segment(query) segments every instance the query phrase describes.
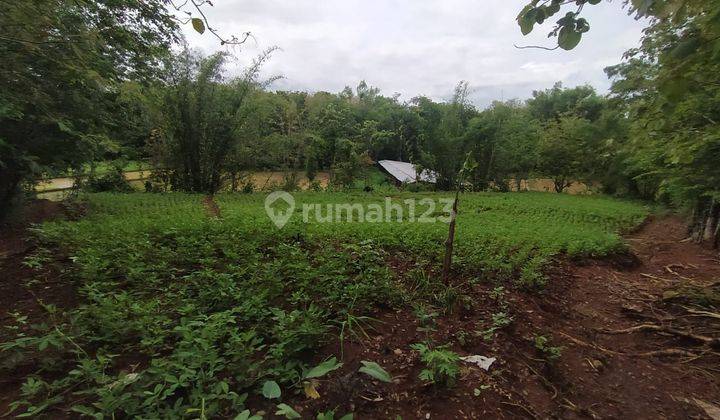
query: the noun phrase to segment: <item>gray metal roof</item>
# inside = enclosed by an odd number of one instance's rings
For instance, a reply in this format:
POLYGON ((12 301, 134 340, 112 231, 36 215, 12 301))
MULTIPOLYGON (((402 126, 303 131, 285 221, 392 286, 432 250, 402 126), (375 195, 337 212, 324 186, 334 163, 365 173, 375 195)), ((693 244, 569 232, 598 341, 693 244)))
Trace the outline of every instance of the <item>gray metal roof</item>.
POLYGON ((377 163, 397 180, 403 183, 415 183, 418 179, 424 182, 435 183, 437 179, 437 175, 433 172, 428 170, 423 170, 419 175, 415 167, 412 163, 398 161, 382 160, 377 163))

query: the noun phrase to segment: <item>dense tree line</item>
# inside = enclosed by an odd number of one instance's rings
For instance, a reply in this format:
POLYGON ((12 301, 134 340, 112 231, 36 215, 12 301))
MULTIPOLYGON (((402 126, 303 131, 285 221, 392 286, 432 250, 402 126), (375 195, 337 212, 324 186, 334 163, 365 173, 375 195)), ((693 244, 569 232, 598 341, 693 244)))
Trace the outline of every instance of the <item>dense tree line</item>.
MULTIPOLYGON (((690 232, 697 241, 716 247, 720 245, 720 158, 720 126, 717 119, 720 114, 720 0, 625 0, 624 6, 639 18, 647 18, 649 22, 639 47, 627 51, 621 64, 605 69, 613 81, 610 98, 612 106, 626 116, 629 123, 627 140, 612 147, 617 158, 611 166, 613 171, 630 181, 636 193, 645 198, 658 200, 692 212, 690 232)), ((557 14, 561 17, 548 35, 557 39, 559 48, 570 49, 577 47, 584 33, 590 30, 590 22, 581 16, 585 7, 599 5, 600 0, 533 0, 518 14, 518 24, 525 35, 557 14)))
MULTIPOLYGON (((717 123, 720 112, 720 3, 716 0, 642 0, 626 2, 632 11, 650 20, 639 48, 628 51, 622 63, 606 70, 613 83, 610 95, 601 96, 588 86, 539 90, 527 101, 497 102, 481 110, 468 101, 468 83, 458 83, 450 101, 440 102, 421 96, 402 102, 398 96, 388 96, 364 82, 338 93, 281 92, 268 90, 271 80, 259 80, 260 66, 271 57, 272 49, 258 58, 241 77, 228 79, 223 71, 224 54, 202 57, 189 51, 173 54, 170 48, 179 41, 178 22, 163 2, 129 0, 36 0, 7 3, 0 10, 4 30, 0 44, 5 59, 0 64, 0 212, 4 212, 20 187, 42 175, 81 169, 85 163, 119 157, 152 159, 173 189, 213 193, 244 171, 262 169, 303 170, 311 177, 320 170, 332 170, 337 183, 350 183, 362 167, 381 159, 409 161, 439 174, 438 189, 451 188, 468 153, 477 164, 467 178, 471 188, 506 190, 528 177, 551 177, 559 193, 578 180, 610 193, 656 200, 692 211, 695 239, 717 245, 720 214, 720 130, 717 123)), ((564 50, 577 47, 591 23, 581 17, 582 8, 600 1, 533 0, 517 17, 524 34, 571 6, 550 32, 564 50)), ((192 18, 192 25, 202 33, 208 22, 192 18)))
POLYGON ((563 88, 559 83, 551 89, 536 92, 529 101, 497 102, 481 111, 468 101, 468 85, 464 81, 458 84, 451 100, 440 103, 424 96, 402 102, 398 96, 388 97, 362 80, 355 88, 347 87, 339 93, 270 91, 264 88, 268 83, 257 80, 258 66, 270 56, 264 54, 244 77, 236 80, 222 80, 222 54, 204 58, 186 52, 175 61, 182 66, 172 71, 168 83, 146 89, 153 101, 137 98, 144 104, 130 106, 158 118, 155 123, 142 119, 131 119, 140 125, 128 131, 139 132, 145 129, 149 147, 140 148, 136 140, 125 144, 126 154, 136 156, 147 154, 161 167, 170 168, 171 183, 182 190, 215 192, 240 172, 258 170, 290 170, 307 172, 311 179, 317 171, 333 171, 338 184, 351 183, 364 166, 383 159, 408 161, 439 174, 438 189, 449 189, 453 184, 465 157, 469 152, 478 164, 468 180, 474 190, 506 190, 531 177, 548 177, 554 179, 557 192, 561 192, 573 182, 580 181, 616 188, 606 171, 610 162, 611 143, 616 139, 623 141, 627 134, 625 117, 611 108, 608 100, 598 95, 592 87, 563 88))

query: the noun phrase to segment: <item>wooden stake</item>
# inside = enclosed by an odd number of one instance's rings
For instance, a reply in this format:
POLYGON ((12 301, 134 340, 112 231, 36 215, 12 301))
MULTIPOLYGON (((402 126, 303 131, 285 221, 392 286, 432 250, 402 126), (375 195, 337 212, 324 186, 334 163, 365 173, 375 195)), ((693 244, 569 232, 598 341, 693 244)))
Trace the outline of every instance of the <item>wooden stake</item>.
POLYGON ((456 195, 454 200, 452 212, 450 218, 450 222, 448 236, 445 242, 445 252, 442 276, 444 284, 450 286, 450 273, 452 262, 453 247, 454 241, 457 214, 460 189, 459 187, 456 192, 456 195))

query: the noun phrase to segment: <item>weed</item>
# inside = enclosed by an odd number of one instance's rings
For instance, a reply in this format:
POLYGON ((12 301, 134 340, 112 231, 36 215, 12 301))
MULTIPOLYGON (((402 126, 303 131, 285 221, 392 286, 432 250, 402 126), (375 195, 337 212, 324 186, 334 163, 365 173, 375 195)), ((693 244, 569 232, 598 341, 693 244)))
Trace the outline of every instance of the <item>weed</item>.
POLYGON ((429 343, 417 343, 410 346, 411 348, 419 353, 421 361, 424 363, 426 368, 421 371, 419 378, 424 381, 437 385, 446 387, 453 386, 459 373, 459 365, 460 359, 459 355, 449 350, 447 346, 441 346, 433 348, 429 343))
POLYGON ((461 330, 457 332, 455 336, 461 346, 464 347, 469 344, 472 338, 470 333, 464 330, 461 330))
POLYGON ((417 329, 422 332, 431 332, 436 330, 436 320, 438 316, 438 313, 430 310, 429 307, 423 304, 419 304, 414 307, 414 315, 418 318, 420 326, 417 329))
POLYGON ((25 257, 22 263, 25 266, 34 270, 39 270, 43 268, 47 263, 51 261, 51 251, 44 247, 40 247, 31 254, 25 257))
POLYGON ((503 301, 505 296, 506 292, 505 288, 503 286, 499 286, 497 287, 496 287, 491 291, 489 295, 491 299, 498 301, 503 301))
POLYGON ((441 308, 445 315, 451 314, 454 310, 461 298, 461 296, 457 289, 453 287, 444 287, 441 291, 434 295, 434 300, 437 305, 441 308))
POLYGON ((497 331, 504 328, 512 323, 513 319, 507 312, 502 311, 496 313, 492 315, 492 326, 481 333, 486 341, 490 341, 494 338, 497 331))
POLYGON ((543 335, 539 335, 534 337, 534 343, 536 350, 543 355, 544 358, 550 362, 553 362, 561 357, 563 348, 558 346, 552 346, 549 339, 543 335))
POLYGON ((371 323, 379 321, 375 319, 367 316, 357 316, 349 312, 340 315, 343 319, 340 321, 335 321, 339 324, 340 330, 339 336, 341 355, 342 360, 344 357, 344 344, 345 340, 348 335, 362 342, 363 339, 368 339, 370 338, 366 330, 371 329, 372 327, 371 323))

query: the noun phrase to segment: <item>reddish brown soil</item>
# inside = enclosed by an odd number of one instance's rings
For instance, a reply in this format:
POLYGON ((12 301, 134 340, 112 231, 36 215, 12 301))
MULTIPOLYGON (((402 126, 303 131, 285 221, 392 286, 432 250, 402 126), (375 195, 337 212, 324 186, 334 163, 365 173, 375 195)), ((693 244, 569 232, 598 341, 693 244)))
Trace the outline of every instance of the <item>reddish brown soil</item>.
POLYGON ((213 196, 208 195, 203 198, 203 205, 205 208, 206 212, 210 217, 215 218, 221 218, 220 208, 214 200, 213 196))
MULTIPOLYGON (((634 418, 643 419, 678 418, 709 418, 696 401, 720 405, 720 376, 718 351, 693 340, 651 332, 607 334, 602 330, 616 330, 644 324, 664 325, 711 337, 720 337, 720 319, 690 313, 687 309, 720 312, 711 302, 699 307, 697 297, 717 286, 720 276, 719 254, 684 241, 685 231, 681 220, 671 217, 654 220, 627 238, 638 261, 628 258, 578 263, 558 262, 552 272, 546 290, 541 293, 510 290, 503 299, 491 298, 492 284, 466 285, 468 299, 458 304, 453 314, 437 316, 433 331, 424 331, 412 309, 375 314, 378 321, 365 338, 328 345, 314 356, 315 361, 342 355, 344 366, 318 382, 319 399, 310 399, 300 394, 287 401, 306 418, 315 418, 316 413, 336 407, 336 418, 353 411, 356 418, 468 418, 634 418), (498 359, 488 373, 464 362, 456 386, 447 389, 424 385, 417 377, 423 366, 409 345, 431 339, 463 355, 480 354, 498 359), (361 360, 376 361, 394 376, 393 384, 380 383, 357 371, 361 360), (492 314, 506 310, 514 321, 488 341, 474 333, 490 327, 492 314), (550 363, 535 347, 534 338, 540 334, 550 339, 551 345, 564 347, 560 359, 550 363), (642 353, 674 348, 688 353, 683 356, 649 356, 642 353)), ((31 212, 22 225, 0 229, 0 326, 7 322, 7 313, 16 310, 39 314, 38 299, 66 307, 76 305, 75 288, 63 282, 58 272, 49 271, 42 281, 27 291, 24 285, 31 272, 20 263, 32 248, 24 229, 28 222, 36 222, 62 213, 60 206, 43 202, 36 213, 31 212)), ((17 394, 18 378, 0 378, 0 414, 17 394)), ((256 410, 275 413, 275 405, 253 396, 248 403, 256 410)), ((401 271, 408 268, 399 263, 392 268, 401 271)))
MULTIPOLYGON (((505 299, 514 321, 489 342, 471 333, 489 327, 492 314, 501 310, 500 304, 488 295, 493 286, 473 285, 471 308, 461 308, 453 315, 438 319, 436 331, 429 334, 436 343, 449 343, 454 351, 462 355, 478 354, 499 359, 488 372, 464 363, 457 385, 449 390, 424 385, 416 378, 423 366, 409 346, 427 339, 428 333, 418 330, 418 320, 411 310, 383 314, 370 338, 344 344, 344 366, 317 387, 321 397, 315 401, 299 395, 293 406, 305 416, 336 406, 338 415, 353 411, 357 418, 442 418, 615 418, 620 419, 709 418, 694 399, 720 406, 720 385, 719 354, 692 341, 651 332, 608 335, 598 331, 622 329, 642 324, 663 324, 720 338, 720 319, 690 316, 682 307, 692 304, 677 297, 670 299, 671 291, 684 290, 690 285, 707 288, 720 281, 720 264, 717 253, 683 241, 686 229, 680 219, 671 217, 651 221, 638 232, 627 238, 637 259, 624 257, 609 261, 595 261, 579 265, 560 263, 551 274, 547 289, 542 293, 509 292, 505 299), (361 360, 376 361, 394 375, 394 384, 383 384, 357 372, 361 360), (561 358, 552 364, 535 348, 534 337, 538 335, 550 338, 552 346, 563 346, 561 358), (663 349, 681 349, 703 357, 653 356, 640 354, 663 349)), ((316 359, 341 354, 339 343, 327 347, 316 359)), ((272 413, 272 406, 261 407, 272 413)))
POLYGON ((21 310, 32 315, 34 308, 38 308, 38 299, 47 304, 57 304, 65 307, 74 306, 76 299, 74 288, 64 282, 57 272, 48 267, 48 271, 44 273, 38 273, 23 264, 24 259, 35 249, 36 245, 27 231, 32 225, 53 219, 66 217, 66 209, 61 203, 44 200, 35 200, 26 205, 21 214, 15 216, 11 221, 0 225, 0 309, 0 325, 4 325, 10 312, 21 310), (24 286, 25 282, 33 278, 40 279, 40 284, 30 289, 24 286))
MULTIPOLYGON (((12 319, 11 313, 18 312, 27 316, 29 324, 42 322, 47 313, 42 309, 41 304, 51 304, 63 308, 76 306, 77 298, 75 287, 63 280, 60 270, 54 266, 48 266, 38 272, 23 264, 26 257, 31 254, 36 246, 27 230, 34 224, 66 216, 67 210, 62 204, 46 200, 35 200, 24 206, 21 214, 14 215, 11 221, 0 224, 0 343, 9 337, 4 327, 9 324, 12 319), (30 287, 25 284, 32 279, 38 281, 30 287)), ((7 410, 7 406, 16 396, 23 376, 32 372, 16 372, 15 376, 0 377, 0 418, 7 410)))

